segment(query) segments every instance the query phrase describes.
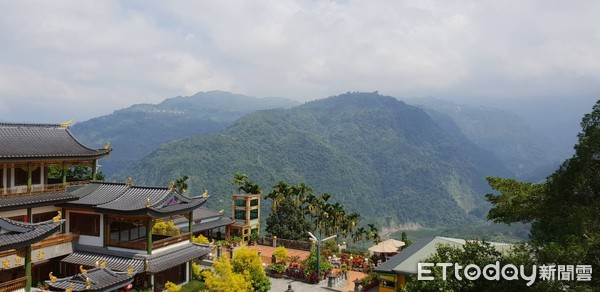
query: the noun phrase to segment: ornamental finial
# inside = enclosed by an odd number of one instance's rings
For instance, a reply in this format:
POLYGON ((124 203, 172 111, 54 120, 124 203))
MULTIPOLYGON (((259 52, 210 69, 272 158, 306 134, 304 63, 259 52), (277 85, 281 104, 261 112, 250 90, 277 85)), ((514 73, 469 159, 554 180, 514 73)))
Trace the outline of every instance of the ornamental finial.
POLYGON ((57 277, 53 276, 53 272, 50 272, 49 275, 49 280, 53 283, 55 283, 57 281, 57 277))
POLYGON ((65 288, 65 292, 73 292, 74 286, 74 285, 72 282, 71 284, 66 290, 65 288))
POLYGON ((207 198, 208 196, 208 190, 205 189, 202 195, 203 198, 207 198))
POLYGON ((52 220, 53 220, 54 224, 55 223, 62 219, 62 213, 59 209, 59 211, 57 211, 57 216, 54 216, 52 220))
POLYGON ((104 259, 100 265, 100 268, 103 269, 107 268, 106 267, 107 261, 105 258, 105 261, 104 259))
POLYGON ((175 184, 173 181, 169 184, 168 189, 170 190, 174 188, 175 184))
POLYGON ((126 181, 126 185, 131 186, 132 184, 132 178, 130 177, 128 177, 126 181))
POLYGON ((150 208, 151 205, 150 198, 147 198, 146 207, 146 208, 150 208))
POLYGON ((60 126, 63 127, 67 127, 71 125, 73 121, 72 119, 67 122, 60 123, 60 126))
POLYGON ((107 143, 104 147, 105 150, 109 150, 110 148, 110 142, 107 142, 107 143))
POLYGON ((135 271, 135 266, 133 265, 131 265, 127 272, 129 274, 127 275, 132 275, 135 271))
POLYGON ((88 274, 87 273, 87 270, 82 268, 84 267, 81 265, 80 264, 79 270, 80 268, 80 273, 84 275, 88 274))
POLYGON ((91 286, 91 282, 89 277, 86 277, 86 289, 89 289, 91 286))

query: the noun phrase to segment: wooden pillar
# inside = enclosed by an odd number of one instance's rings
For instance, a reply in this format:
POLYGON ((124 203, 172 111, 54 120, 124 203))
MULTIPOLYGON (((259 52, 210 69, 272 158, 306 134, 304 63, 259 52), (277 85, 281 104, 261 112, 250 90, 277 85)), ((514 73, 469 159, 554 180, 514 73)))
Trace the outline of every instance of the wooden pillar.
POLYGON ((108 219, 108 214, 103 214, 103 220, 104 232, 103 247, 107 248, 107 244, 109 237, 110 239, 110 231, 108 219))
POLYGON ((192 260, 188 262, 189 273, 189 277, 188 282, 191 281, 192 281, 193 277, 193 265, 192 267, 193 262, 192 260))
MULTIPOLYGON (((66 222, 61 225, 61 231, 63 232, 60 232, 64 234, 66 233, 67 225, 66 227, 66 222)), ((62 212, 63 219, 66 219, 67 217, 66 208, 62 208, 61 212, 62 212)))
POLYGON ((66 165, 63 161, 62 166, 62 182, 64 186, 66 186, 67 180, 67 174, 66 169, 67 171, 66 165))
POLYGON ((31 246, 27 246, 25 249, 25 269, 26 281, 25 292, 30 292, 31 290, 32 282, 31 267, 32 269, 31 260, 31 246))
POLYGON ((152 254, 152 235, 153 223, 152 218, 149 218, 147 221, 147 231, 146 229, 147 237, 147 254, 150 255, 152 254))
POLYGON ((44 190, 45 184, 45 172, 44 163, 41 163, 40 166, 40 183, 42 187, 42 190, 44 190))
POLYGON ((189 216, 188 225, 189 223, 190 242, 193 242, 193 211, 190 211, 188 215, 189 216))
POLYGON ((92 165, 92 180, 94 180, 95 182, 97 175, 97 159, 94 159, 92 165))
POLYGON ((27 185, 27 191, 30 192, 32 191, 32 167, 30 162, 27 167, 28 176, 27 185))
POLYGON ((9 165, 5 164, 3 166, 3 178, 2 176, 3 184, 3 193, 5 193, 7 192, 8 184, 8 179, 7 181, 8 173, 8 166, 9 165))
POLYGON ((32 210, 31 208, 27 208, 26 211, 26 218, 25 222, 30 222, 31 224, 32 220, 32 210))

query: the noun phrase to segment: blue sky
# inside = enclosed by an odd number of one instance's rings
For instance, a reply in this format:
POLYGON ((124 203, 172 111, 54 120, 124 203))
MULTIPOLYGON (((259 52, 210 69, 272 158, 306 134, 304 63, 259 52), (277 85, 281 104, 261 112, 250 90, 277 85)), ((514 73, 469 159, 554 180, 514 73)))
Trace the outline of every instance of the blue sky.
POLYGON ((199 91, 224 90, 255 96, 282 96, 302 101, 326 97, 348 91, 374 91, 398 97, 430 96, 472 102, 505 99, 591 99, 600 97, 600 32, 597 21, 600 1, 290 1, 109 1, 0 1, 0 120, 50 122, 73 119, 80 121, 137 103, 155 103, 169 97, 192 94, 199 91))

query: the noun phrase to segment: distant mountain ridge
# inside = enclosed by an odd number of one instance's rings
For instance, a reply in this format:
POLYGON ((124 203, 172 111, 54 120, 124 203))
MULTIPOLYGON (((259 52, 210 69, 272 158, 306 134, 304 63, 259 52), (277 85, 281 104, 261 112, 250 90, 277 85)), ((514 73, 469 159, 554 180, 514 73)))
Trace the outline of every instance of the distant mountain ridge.
POLYGON ((434 98, 404 99, 410 104, 424 108, 428 114, 442 126, 447 127, 447 116, 454 121, 453 125, 457 125, 462 133, 469 139, 479 146, 490 151, 504 163, 514 173, 513 177, 537 181, 542 180, 565 159, 564 154, 564 149, 559 148, 550 138, 533 129, 525 120, 510 111, 489 107, 477 107, 459 104, 434 98))
POLYGON ((164 143, 194 135, 212 133, 221 130, 230 125, 240 117, 258 110, 274 108, 287 108, 299 104, 293 100, 272 97, 268 98, 259 98, 221 91, 200 92, 191 96, 180 96, 167 99, 158 104, 136 104, 124 109, 114 111, 112 114, 102 116, 78 123, 71 127, 72 131, 80 141, 87 145, 105 145, 108 141, 114 149, 110 158, 101 161, 102 166, 101 170, 109 177, 126 165, 143 157, 164 143))
POLYGON ((229 181, 235 172, 245 172, 267 190, 280 179, 292 183, 306 182, 318 192, 330 192, 335 200, 341 201, 352 210, 358 210, 365 216, 386 226, 389 222, 416 222, 429 226, 446 226, 471 222, 484 215, 488 206, 483 196, 489 190, 484 180, 485 175, 507 176, 511 174, 494 155, 471 142, 458 130, 458 126, 443 128, 420 108, 408 105, 394 98, 371 93, 348 93, 286 109, 262 110, 241 118, 228 128, 217 133, 192 137, 165 144, 140 161, 134 163, 117 173, 116 178, 131 176, 137 184, 164 184, 183 175, 190 176, 190 193, 198 193, 207 188, 212 197, 210 204, 216 208, 230 208, 230 195, 234 190, 229 181))

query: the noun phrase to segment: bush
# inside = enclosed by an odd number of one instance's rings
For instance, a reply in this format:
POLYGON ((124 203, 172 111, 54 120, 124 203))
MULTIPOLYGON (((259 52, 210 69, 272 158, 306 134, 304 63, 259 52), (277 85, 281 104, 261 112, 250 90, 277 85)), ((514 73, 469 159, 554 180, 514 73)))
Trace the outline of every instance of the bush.
POLYGON ((272 273, 278 274, 282 274, 286 272, 286 266, 280 263, 275 263, 277 264, 272 264, 266 267, 272 273))
POLYGON ((282 246, 279 246, 274 250, 273 255, 275 256, 276 262, 285 265, 289 259, 289 257, 286 248, 282 246))
POLYGON ((201 234, 200 233, 197 237, 193 237, 192 235, 192 242, 200 244, 209 244, 209 240, 204 236, 201 234))
POLYGON ((182 288, 179 286, 169 281, 167 281, 167 283, 165 285, 165 289, 169 292, 180 292, 182 288))
POLYGON ((194 262, 192 262, 192 271, 193 279, 201 281, 203 281, 204 278, 202 276, 202 269, 199 265, 194 262))

